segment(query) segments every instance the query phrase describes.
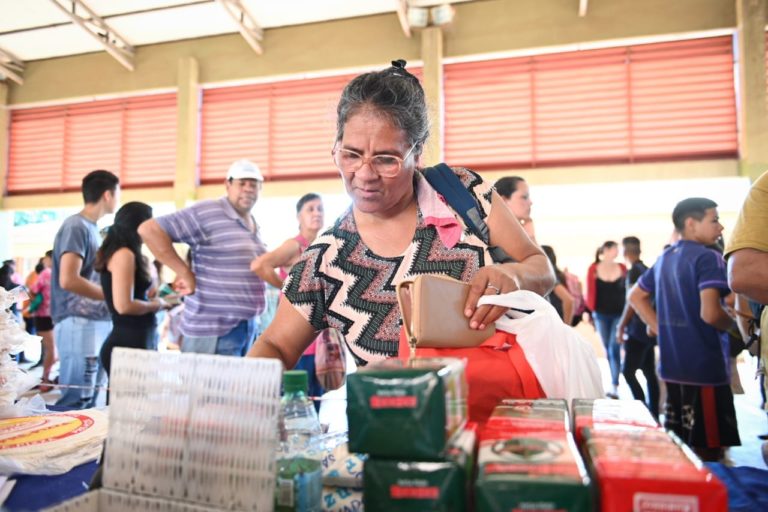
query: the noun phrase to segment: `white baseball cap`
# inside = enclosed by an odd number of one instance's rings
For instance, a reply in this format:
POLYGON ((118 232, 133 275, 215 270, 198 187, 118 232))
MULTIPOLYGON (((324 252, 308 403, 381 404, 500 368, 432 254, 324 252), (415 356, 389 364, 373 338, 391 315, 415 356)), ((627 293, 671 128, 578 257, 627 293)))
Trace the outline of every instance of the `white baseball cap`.
POLYGON ((234 162, 230 167, 227 174, 227 180, 232 179, 252 179, 263 182, 264 180, 259 168, 256 164, 246 159, 241 159, 234 162))

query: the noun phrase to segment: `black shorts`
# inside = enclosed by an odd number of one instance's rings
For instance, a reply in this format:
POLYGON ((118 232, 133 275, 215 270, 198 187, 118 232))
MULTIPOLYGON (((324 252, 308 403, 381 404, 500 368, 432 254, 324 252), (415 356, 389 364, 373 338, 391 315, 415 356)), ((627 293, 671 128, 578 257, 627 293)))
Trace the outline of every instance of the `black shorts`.
POLYGON ((714 386, 702 386, 665 382, 667 389, 667 400, 664 411, 665 417, 664 427, 673 431, 688 445, 695 448, 715 448, 741 445, 737 424, 733 395, 729 384, 714 386))
POLYGON ((48 331, 53 330, 53 324, 52 320, 50 316, 35 316, 34 319, 35 328, 38 333, 42 331, 48 331))

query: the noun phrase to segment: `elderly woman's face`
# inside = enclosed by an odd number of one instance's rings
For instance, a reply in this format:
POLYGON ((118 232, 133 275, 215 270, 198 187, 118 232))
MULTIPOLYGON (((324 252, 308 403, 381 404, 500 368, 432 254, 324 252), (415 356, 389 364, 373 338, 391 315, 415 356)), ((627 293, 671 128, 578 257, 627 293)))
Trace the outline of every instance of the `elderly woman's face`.
POLYGON ((305 202, 297 215, 300 228, 305 228, 313 230, 319 230, 323 227, 324 219, 324 207, 321 199, 316 199, 305 202))
MULTIPOLYGON (((357 210, 365 213, 384 214, 400 204, 413 193, 413 173, 416 167, 416 157, 410 154, 402 165, 400 172, 393 177, 380 177, 367 162, 356 173, 341 172, 345 187, 357 210)), ((364 109, 349 118, 344 126, 344 135, 337 147, 354 151, 362 155, 365 160, 377 155, 390 155, 402 158, 408 153, 410 146, 403 130, 396 127, 385 117, 369 109, 364 109)))

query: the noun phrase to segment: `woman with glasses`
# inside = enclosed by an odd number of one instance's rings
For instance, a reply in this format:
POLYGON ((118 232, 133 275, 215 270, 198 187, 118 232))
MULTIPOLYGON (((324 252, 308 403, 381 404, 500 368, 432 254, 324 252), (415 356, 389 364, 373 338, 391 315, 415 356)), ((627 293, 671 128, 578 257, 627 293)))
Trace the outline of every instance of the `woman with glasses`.
POLYGON ((423 273, 444 274, 471 284, 465 312, 470 328, 481 329, 504 314, 503 307, 476 306, 481 295, 527 289, 545 295, 554 284, 554 276, 545 255, 532 243, 503 201, 480 176, 464 168, 452 169, 476 200, 489 225, 492 244, 502 247, 516 263, 493 264, 486 245, 463 227, 459 218, 420 174, 422 152, 429 133, 428 111, 423 90, 417 78, 405 70, 405 61, 394 61, 388 69, 359 75, 345 87, 337 108, 337 136, 331 155, 353 204, 328 231, 319 236, 293 267, 286 282, 275 319, 258 340, 248 355, 280 358, 287 367, 292 367, 319 330, 333 326, 341 331, 358 365, 398 356, 400 317, 395 291, 396 282, 423 273))

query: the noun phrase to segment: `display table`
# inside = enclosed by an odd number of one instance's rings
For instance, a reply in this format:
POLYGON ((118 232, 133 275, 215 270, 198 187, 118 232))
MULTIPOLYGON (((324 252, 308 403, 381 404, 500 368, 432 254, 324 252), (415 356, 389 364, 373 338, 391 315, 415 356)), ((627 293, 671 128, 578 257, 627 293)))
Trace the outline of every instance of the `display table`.
POLYGON ((11 512, 26 512, 40 510, 57 504, 86 492, 92 477, 98 467, 98 463, 94 461, 77 466, 65 474, 53 476, 23 475, 16 475, 9 478, 17 481, 9 497, 3 505, 3 510, 11 512))

